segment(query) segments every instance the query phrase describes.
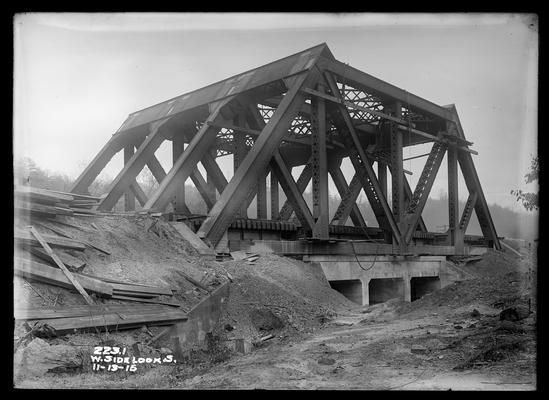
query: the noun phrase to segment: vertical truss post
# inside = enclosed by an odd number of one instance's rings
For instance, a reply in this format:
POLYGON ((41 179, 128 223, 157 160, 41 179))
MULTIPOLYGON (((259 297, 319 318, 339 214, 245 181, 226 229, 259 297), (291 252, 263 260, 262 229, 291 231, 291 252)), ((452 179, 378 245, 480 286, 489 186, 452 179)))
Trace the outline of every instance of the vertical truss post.
MULTIPOLYGON (((387 199, 388 189, 388 178, 387 171, 388 169, 386 164, 382 162, 378 161, 377 166, 378 175, 378 179, 380 184, 380 190, 387 199)), ((384 229, 384 238, 386 242, 390 242, 391 238, 391 233, 384 229)))
POLYGON ((448 173, 448 197, 449 231, 448 229, 449 237, 449 244, 458 247, 463 248, 463 243, 458 243, 459 240, 463 241, 463 237, 459 238, 458 232, 459 214, 459 203, 458 180, 457 150, 454 145, 450 145, 447 151, 448 173))
POLYGON ((264 177, 260 177, 257 183, 257 219, 267 219, 267 192, 266 177, 262 176, 264 177))
MULTIPOLYGON (((233 177, 246 155, 248 151, 246 144, 246 136, 243 132, 234 131, 233 134, 234 147, 233 154, 233 177)), ((241 114, 239 114, 234 117, 234 125, 244 127, 245 125, 245 117, 241 114)), ((241 218, 247 218, 247 205, 243 204, 240 210, 238 211, 237 216, 241 218)))
MULTIPOLYGON (((391 159, 392 197, 392 204, 393 214, 400 229, 402 230, 402 221, 404 209, 404 185, 403 180, 404 176, 403 169, 403 141, 402 132, 397 128, 395 123, 389 122, 390 135, 391 159)), ((392 103, 393 113, 397 118, 402 118, 402 112, 401 103, 399 101, 392 103)))
MULTIPOLYGON (((124 210, 127 212, 131 211, 135 211, 135 197, 132 191, 130 185, 124 194, 124 210)), ((134 153, 134 144, 126 144, 124 147, 124 165, 127 165, 134 153)))
MULTIPOLYGON (((183 214, 187 211, 185 203, 185 181, 177 182, 177 187, 175 191, 172 204, 175 214, 183 214)), ((174 164, 184 151, 184 147, 185 139, 184 135, 176 133, 175 132, 173 136, 172 143, 172 163, 174 164)))
POLYGON ((378 161, 377 164, 378 178, 380 185, 381 192, 382 192, 385 197, 387 197, 387 189, 388 185, 387 172, 387 166, 385 163, 378 161))
MULTIPOLYGON (((215 179, 211 170, 205 167, 204 158, 211 157, 215 160, 216 153, 216 149, 212 149, 206 153, 203 159, 201 162, 204 167, 206 171, 206 188, 208 195, 213 201, 214 205, 217 197, 216 190, 215 179)), ((211 207, 208 207, 207 211, 210 211, 211 207)))
POLYGON ((271 208, 271 220, 278 220, 280 215, 279 208, 279 186, 278 179, 276 175, 273 170, 271 170, 270 177, 270 186, 271 208))
MULTIPOLYGON (((313 172, 312 177, 313 183, 312 187, 313 191, 313 218, 315 221, 312 232, 312 237, 325 240, 329 238, 329 212, 328 175, 326 145, 326 112, 324 99, 319 97, 313 96, 311 102, 312 141, 311 150, 312 158, 313 172)), ((316 89, 323 94, 325 92, 324 85, 319 84, 316 89)))

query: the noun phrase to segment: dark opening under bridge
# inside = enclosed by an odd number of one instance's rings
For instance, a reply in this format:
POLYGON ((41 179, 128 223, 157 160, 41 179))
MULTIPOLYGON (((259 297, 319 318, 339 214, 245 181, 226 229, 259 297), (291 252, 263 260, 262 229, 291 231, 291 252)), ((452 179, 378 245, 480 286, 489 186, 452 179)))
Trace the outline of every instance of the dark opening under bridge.
POLYGON ((251 239, 282 254, 334 254, 435 255, 469 254, 471 246, 501 247, 473 161, 471 143, 466 140, 455 106, 440 106, 336 60, 325 43, 301 52, 133 113, 126 120, 77 179, 70 192, 86 194, 90 185, 115 154, 123 150, 124 167, 111 183, 97 210, 110 211, 123 195, 126 211, 134 210, 136 198, 144 209, 163 213, 171 203, 176 217, 184 217, 199 239, 214 249, 223 241, 232 249, 244 248, 251 239), (442 234, 427 231, 422 214, 445 153, 448 165, 448 231, 442 234), (403 162, 403 147, 433 143, 416 186, 410 188, 403 162), (209 210, 207 216, 193 217, 185 202, 185 181, 192 180, 209 210), (146 165, 160 184, 148 198, 135 180, 146 165), (154 153, 164 141, 172 141, 173 165, 166 173, 154 153), (379 227, 368 227, 356 201, 363 189, 379 227), (328 219, 329 175, 342 199, 333 217, 328 219), (234 174, 228 181, 216 161, 217 157, 233 154, 234 174), (458 175, 461 170, 469 195, 460 216, 458 207, 458 175), (479 221, 483 237, 464 235, 474 210, 479 221), (355 174, 348 183, 340 167, 344 158, 350 159, 355 174), (247 208, 256 198, 257 220, 248 219, 247 208), (304 199, 303 193, 312 180, 312 209, 304 199), (292 175, 292 167, 305 166, 296 182, 292 175), (267 215, 267 177, 270 181, 270 216, 267 215), (287 201, 279 205, 279 187, 283 190, 287 201), (391 199, 388 199, 388 171, 391 177, 391 199), (199 162, 207 173, 205 178, 197 168, 199 162), (349 245, 344 239, 364 240, 349 245))

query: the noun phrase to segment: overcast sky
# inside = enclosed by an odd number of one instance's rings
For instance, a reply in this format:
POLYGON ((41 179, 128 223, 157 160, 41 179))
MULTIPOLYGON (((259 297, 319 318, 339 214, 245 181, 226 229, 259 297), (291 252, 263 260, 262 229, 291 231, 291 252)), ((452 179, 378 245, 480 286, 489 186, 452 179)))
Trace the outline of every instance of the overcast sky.
MULTIPOLYGON (((423 14, 53 14, 21 14, 14 19, 15 54, 14 77, 14 157, 30 156, 39 166, 76 177, 132 112, 319 44, 325 41, 337 59, 440 105, 455 103, 466 135, 479 153, 474 159, 488 202, 515 208, 517 204, 508 191, 524 186, 523 178, 530 164, 530 155, 537 155, 537 112, 538 38, 537 19, 528 15, 423 14)), ((426 158, 405 162, 405 168, 415 172, 410 181, 414 188, 426 158)), ((433 197, 446 190, 446 166, 444 162, 432 192, 433 197)), ((121 155, 117 155, 101 176, 115 177, 122 165, 121 155)), ((165 168, 169 169, 171 149, 166 144, 156 153, 165 168)), ((418 147, 404 149, 404 157, 423 153, 427 149, 418 147)), ((222 169, 229 178, 232 174, 228 162, 222 161, 222 169)), ((467 192, 461 179, 461 198, 466 198, 467 192)))

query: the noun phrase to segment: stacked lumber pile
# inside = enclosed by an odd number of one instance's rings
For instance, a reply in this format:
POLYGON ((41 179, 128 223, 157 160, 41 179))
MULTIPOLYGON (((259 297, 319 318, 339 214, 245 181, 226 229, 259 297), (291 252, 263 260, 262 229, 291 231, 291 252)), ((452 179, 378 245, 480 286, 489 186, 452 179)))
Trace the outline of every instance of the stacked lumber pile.
POLYGON ((35 188, 27 186, 17 186, 14 191, 14 200, 15 210, 21 213, 41 217, 54 217, 58 215, 85 215, 96 214, 95 210, 101 201, 101 197, 96 197, 50 190, 35 188))
POLYGON ((50 308, 46 307, 34 308, 23 308, 15 309, 15 320, 26 320, 35 332, 41 331, 56 335, 71 333, 75 331, 100 331, 116 329, 118 330, 138 328, 144 325, 154 326, 167 325, 186 320, 187 316, 185 312, 161 305, 126 305, 115 304, 111 305, 74 306, 61 308, 50 308))
MULTIPOLYGON (((180 307, 179 304, 159 300, 159 296, 173 296, 174 289, 168 288, 162 288, 137 284, 126 283, 82 273, 71 273, 72 277, 77 281, 86 292, 94 293, 98 297, 109 299, 132 301, 136 302, 160 304, 176 307, 180 307)), ((62 270, 33 260, 21 258, 15 258, 14 269, 15 275, 34 281, 40 282, 69 289, 74 289, 74 285, 62 270)))

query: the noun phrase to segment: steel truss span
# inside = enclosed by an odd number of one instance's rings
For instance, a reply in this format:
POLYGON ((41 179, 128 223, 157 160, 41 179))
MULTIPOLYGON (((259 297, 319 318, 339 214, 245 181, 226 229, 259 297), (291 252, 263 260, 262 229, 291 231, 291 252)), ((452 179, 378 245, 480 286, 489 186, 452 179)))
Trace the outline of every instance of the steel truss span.
POLYGON ((479 220, 485 245, 500 250, 500 244, 472 157, 476 153, 466 139, 455 106, 440 106, 336 60, 325 43, 131 114, 80 175, 70 191, 86 195, 89 187, 114 155, 123 150, 125 165, 111 183, 97 210, 109 212, 123 196, 126 212, 135 210, 136 200, 145 211, 164 212, 169 208, 177 215, 190 217, 191 213, 185 201, 185 182, 191 178, 209 212, 194 229, 196 235, 211 247, 215 247, 235 221, 248 218, 247 207, 255 200, 258 220, 294 223, 301 238, 326 245, 337 240, 334 226, 351 225, 365 233, 361 239, 391 246, 391 253, 410 254, 419 235, 429 236, 422 214, 445 154, 448 165, 448 232, 437 235, 437 244, 444 247, 444 253, 467 254, 465 233, 473 211, 479 220), (406 176, 412 173, 404 169, 403 150, 406 146, 431 143, 431 151, 425 155, 425 164, 415 187, 411 187, 406 176), (372 238, 356 200, 363 190, 375 216, 380 234, 372 238), (148 198, 135 179, 146 165, 158 182, 158 187, 148 198), (172 141, 173 161, 170 170, 166 172, 155 157, 155 151, 166 141, 172 141), (228 181, 217 162, 218 157, 233 155, 234 176, 228 181), (333 181, 341 201, 329 220, 329 177, 333 181), (458 209, 458 178, 461 171, 469 197, 463 210, 458 209), (349 182, 341 170, 342 159, 349 159, 354 171, 349 182), (309 183, 312 188, 312 205, 308 204, 303 194, 309 183), (296 181, 292 174, 292 167, 304 167, 296 181), (279 189, 284 192, 287 201, 279 203, 279 189), (391 177, 391 198, 388 198, 388 170, 391 177), (206 177, 198 170, 198 162, 205 169, 206 177))

